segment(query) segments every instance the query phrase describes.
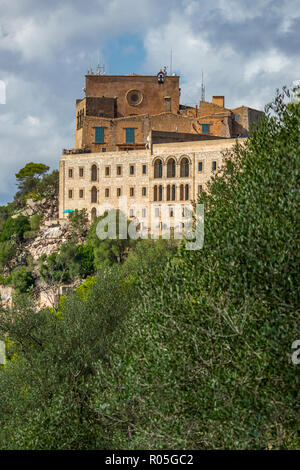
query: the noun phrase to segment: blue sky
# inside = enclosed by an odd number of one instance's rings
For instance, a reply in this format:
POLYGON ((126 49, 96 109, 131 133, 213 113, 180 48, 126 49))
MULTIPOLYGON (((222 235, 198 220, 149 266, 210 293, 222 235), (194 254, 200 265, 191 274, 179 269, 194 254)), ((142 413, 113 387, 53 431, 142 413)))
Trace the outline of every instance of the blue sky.
POLYGON ((200 100, 201 74, 203 69, 206 88, 206 97, 209 101, 212 95, 225 95, 225 105, 232 108, 243 104, 260 109, 274 97, 275 90, 300 78, 299 42, 300 18, 299 0, 156 0, 43 0, 0 0, 0 80, 6 84, 6 104, 0 104, 0 205, 11 200, 15 192, 15 173, 29 161, 46 163, 57 169, 62 148, 73 148, 75 122, 74 117, 75 99, 83 96, 84 76, 92 62, 95 69, 100 57, 109 74, 126 74, 131 73, 156 74, 163 65, 169 66, 171 48, 173 52, 173 71, 181 76, 181 103, 195 105, 200 100))

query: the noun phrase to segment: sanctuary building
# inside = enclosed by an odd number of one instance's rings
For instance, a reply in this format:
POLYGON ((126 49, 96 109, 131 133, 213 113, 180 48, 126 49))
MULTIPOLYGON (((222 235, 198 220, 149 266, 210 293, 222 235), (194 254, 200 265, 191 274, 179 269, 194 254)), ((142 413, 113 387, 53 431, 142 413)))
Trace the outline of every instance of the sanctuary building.
POLYGON ((233 109, 225 108, 225 96, 213 96, 211 102, 201 101, 195 107, 180 105, 179 78, 176 74, 169 76, 161 70, 156 77, 132 74, 124 76, 86 75, 85 97, 76 101, 76 125, 74 149, 64 149, 60 162, 59 218, 67 217, 66 211, 86 209, 91 220, 111 207, 125 211, 127 217, 135 220, 141 230, 150 232, 155 229, 164 230, 164 213, 162 207, 167 208, 171 222, 175 208, 193 202, 222 163, 223 152, 235 144, 236 138, 248 137, 250 125, 262 116, 263 112, 243 106, 233 109), (127 202, 124 207, 124 196, 127 202))

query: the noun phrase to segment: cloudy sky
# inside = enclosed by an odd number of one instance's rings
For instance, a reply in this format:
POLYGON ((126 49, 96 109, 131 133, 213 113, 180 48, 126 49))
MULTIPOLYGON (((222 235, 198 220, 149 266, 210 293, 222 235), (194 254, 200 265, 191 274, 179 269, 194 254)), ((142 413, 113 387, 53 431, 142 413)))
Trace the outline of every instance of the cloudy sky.
POLYGON ((84 77, 91 63, 95 69, 99 60, 105 64, 107 74, 126 74, 131 73, 156 74, 163 65, 169 66, 171 48, 173 52, 173 71, 181 76, 182 103, 195 105, 200 99, 201 73, 203 69, 206 88, 206 99, 210 100, 212 95, 225 95, 226 107, 234 107, 242 104, 261 109, 271 100, 276 90, 300 77, 300 0, 70 0, 0 0, 0 101, 4 83, 6 90, 6 104, 0 104, 0 206, 11 200, 15 192, 15 173, 29 161, 48 163, 53 168, 57 168, 62 148, 73 148, 75 123, 74 114, 75 99, 83 97, 84 77))

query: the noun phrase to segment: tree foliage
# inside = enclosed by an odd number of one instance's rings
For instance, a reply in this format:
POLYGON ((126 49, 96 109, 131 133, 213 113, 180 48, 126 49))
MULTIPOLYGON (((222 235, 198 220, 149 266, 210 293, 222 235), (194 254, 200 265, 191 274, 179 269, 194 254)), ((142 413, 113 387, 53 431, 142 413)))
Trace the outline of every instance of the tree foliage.
MULTIPOLYGON (((297 431, 299 376, 291 358, 291 345, 299 336, 299 262, 297 213, 299 202, 300 105, 285 104, 283 95, 278 94, 269 111, 247 141, 226 155, 224 166, 198 200, 205 205, 205 237, 203 250, 187 251, 183 241, 177 251, 171 242, 142 240, 130 247, 118 239, 111 244, 96 238, 96 221, 80 256, 89 265, 94 250, 99 250, 97 278, 89 278, 78 291, 65 297, 58 310, 32 311, 30 298, 24 297, 13 309, 0 314, 0 331, 12 340, 14 359, 0 373, 0 448, 11 449, 256 449, 292 449, 300 446, 297 431)), ((54 277, 56 272, 70 273, 70 261, 75 259, 78 246, 69 244, 47 263, 54 277)))

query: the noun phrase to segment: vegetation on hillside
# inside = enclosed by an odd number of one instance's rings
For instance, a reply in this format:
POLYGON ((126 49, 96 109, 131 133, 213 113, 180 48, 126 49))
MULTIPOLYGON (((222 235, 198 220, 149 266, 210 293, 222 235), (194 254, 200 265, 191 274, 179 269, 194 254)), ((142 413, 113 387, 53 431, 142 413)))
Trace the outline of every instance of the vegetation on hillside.
POLYGON ((93 226, 85 245, 72 251, 72 247, 63 247, 57 255, 46 262, 45 272, 53 266, 67 266, 68 277, 83 275, 77 270, 86 265, 86 282, 76 291, 61 299, 59 307, 35 312, 29 295, 20 294, 13 309, 0 313, 0 335, 7 340, 8 361, 0 371, 0 449, 294 449, 299 447, 298 418, 299 366, 291 362, 291 345, 299 336, 299 257, 297 212, 299 205, 300 105, 284 103, 284 94, 278 94, 264 118, 244 145, 237 144, 234 150, 226 155, 224 166, 212 180, 207 193, 200 194, 199 202, 205 205, 205 237, 203 250, 187 251, 183 242, 177 249, 172 241, 141 240, 120 250, 120 243, 102 245, 94 236, 93 226), (76 266, 76 255, 80 260, 76 266))

